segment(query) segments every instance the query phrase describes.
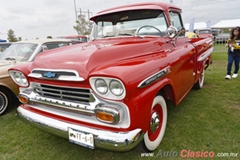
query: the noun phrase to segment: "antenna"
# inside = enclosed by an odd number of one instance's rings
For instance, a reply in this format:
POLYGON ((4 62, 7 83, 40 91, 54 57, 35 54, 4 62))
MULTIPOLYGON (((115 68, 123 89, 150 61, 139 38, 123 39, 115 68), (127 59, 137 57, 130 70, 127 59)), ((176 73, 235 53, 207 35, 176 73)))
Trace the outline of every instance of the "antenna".
POLYGON ((180 0, 180 7, 181 9, 182 1, 182 0, 180 0))

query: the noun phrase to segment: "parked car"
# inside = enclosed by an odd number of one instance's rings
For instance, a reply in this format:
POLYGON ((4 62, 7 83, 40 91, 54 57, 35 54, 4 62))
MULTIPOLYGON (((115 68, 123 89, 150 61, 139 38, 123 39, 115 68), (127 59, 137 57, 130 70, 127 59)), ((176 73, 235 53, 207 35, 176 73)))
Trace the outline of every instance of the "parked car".
POLYGON ((66 36, 58 37, 60 38, 64 38, 68 39, 77 40, 81 42, 87 42, 88 40, 87 36, 83 35, 70 35, 66 36))
POLYGON ((189 38, 199 38, 197 34, 193 32, 186 32, 185 35, 186 36, 189 38))
POLYGON ((199 29, 194 32, 201 38, 204 38, 209 37, 213 39, 214 39, 213 32, 212 34, 212 29, 210 28, 202 28, 204 29, 199 29))
POLYGON ((215 43, 222 44, 222 43, 226 43, 229 38, 230 34, 228 33, 219 33, 215 38, 215 43))
POLYGON ((47 39, 45 40, 23 41, 13 43, 6 51, 1 54, 0 55, 0 115, 4 113, 4 112, 10 104, 15 98, 18 94, 18 90, 17 85, 13 82, 8 73, 8 69, 16 65, 24 63, 33 61, 36 56, 37 55, 42 52, 46 50, 50 50, 56 48, 72 44, 72 40, 62 39, 47 39))
POLYGON ((203 87, 205 70, 212 62, 213 40, 209 38, 194 38, 190 39, 184 35, 180 35, 183 24, 181 16, 181 9, 175 5, 161 2, 146 2, 121 6, 99 12, 90 19, 93 23, 93 28, 90 37, 90 41, 41 54, 32 63, 10 68, 9 73, 20 89, 19 100, 23 103, 17 109, 17 115, 27 123, 56 135, 67 138, 71 142, 91 149, 98 148, 115 151, 129 151, 138 145, 149 151, 155 150, 163 139, 167 122, 167 105, 166 100, 171 100, 177 106, 192 88, 199 89, 203 87))
POLYGON ((0 42, 0 54, 8 48, 12 43, 13 42, 0 42))

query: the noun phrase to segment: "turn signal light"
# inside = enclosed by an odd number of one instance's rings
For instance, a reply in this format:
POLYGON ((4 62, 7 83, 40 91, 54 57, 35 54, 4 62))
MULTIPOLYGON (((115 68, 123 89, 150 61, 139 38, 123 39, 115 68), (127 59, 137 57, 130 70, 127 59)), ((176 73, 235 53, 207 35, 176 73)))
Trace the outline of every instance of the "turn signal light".
POLYGON ((21 103, 26 103, 24 104, 28 103, 29 100, 28 97, 27 97, 23 95, 19 95, 19 97, 18 98, 21 103))
POLYGON ((113 123, 114 121, 114 115, 110 114, 111 113, 101 112, 97 112, 96 115, 97 118, 102 121, 109 123, 113 123))

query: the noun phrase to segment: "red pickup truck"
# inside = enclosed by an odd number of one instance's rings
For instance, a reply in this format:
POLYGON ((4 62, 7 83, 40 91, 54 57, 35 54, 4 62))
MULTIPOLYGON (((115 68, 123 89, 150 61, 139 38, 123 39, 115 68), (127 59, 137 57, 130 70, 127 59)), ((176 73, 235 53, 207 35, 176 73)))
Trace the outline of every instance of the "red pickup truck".
POLYGON ((69 139, 69 141, 91 149, 98 148, 114 151, 128 151, 139 145, 143 146, 148 152, 156 149, 163 139, 167 122, 167 100, 171 100, 177 106, 192 88, 202 88, 204 81, 204 71, 211 63, 211 56, 213 49, 213 40, 209 38, 196 38, 190 39, 181 32, 183 25, 181 14, 181 9, 174 5, 161 2, 157 3, 141 3, 122 6, 102 11, 90 18, 94 23, 90 37, 90 41, 76 45, 66 47, 44 53, 36 57, 33 63, 14 67, 9 70, 9 74, 19 87, 19 99, 22 103, 17 109, 18 116, 23 120, 32 125, 46 131, 69 139))

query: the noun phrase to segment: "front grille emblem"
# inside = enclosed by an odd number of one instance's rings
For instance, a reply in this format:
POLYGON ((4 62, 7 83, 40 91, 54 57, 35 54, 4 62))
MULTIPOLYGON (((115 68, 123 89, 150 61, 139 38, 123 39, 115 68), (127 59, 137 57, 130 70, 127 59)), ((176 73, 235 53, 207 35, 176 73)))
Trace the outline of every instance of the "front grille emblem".
POLYGON ((43 75, 43 76, 48 78, 52 78, 56 77, 57 74, 52 72, 45 72, 43 75))
POLYGON ((86 80, 82 77, 80 77, 80 76, 76 70, 71 70, 65 69, 61 70, 57 69, 47 69, 35 68, 37 69, 33 69, 31 73, 27 75, 30 77, 40 79, 56 80, 63 81, 78 81, 80 82, 86 80))

